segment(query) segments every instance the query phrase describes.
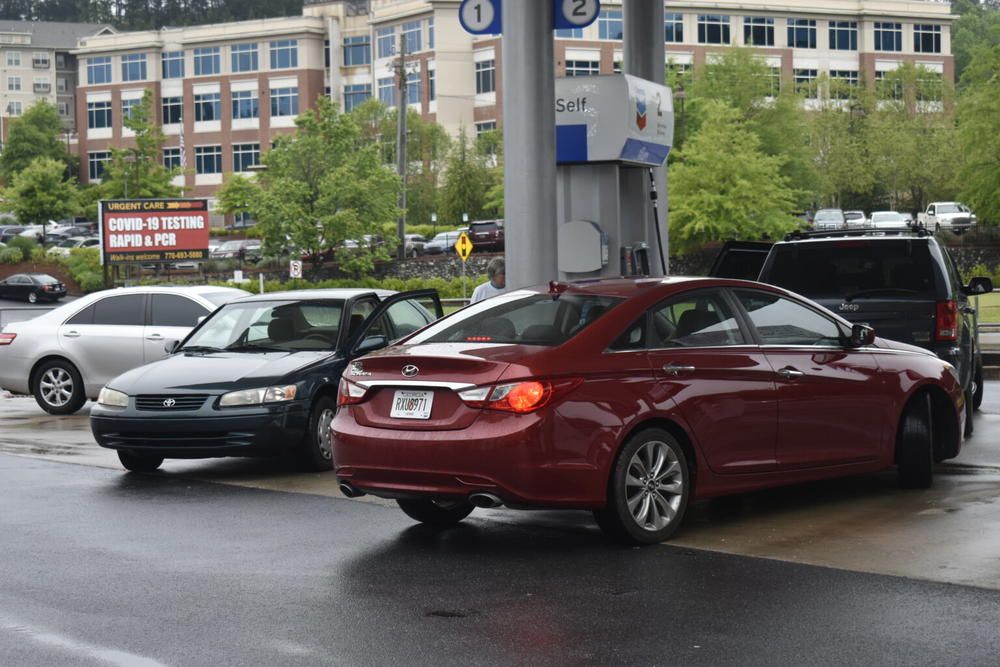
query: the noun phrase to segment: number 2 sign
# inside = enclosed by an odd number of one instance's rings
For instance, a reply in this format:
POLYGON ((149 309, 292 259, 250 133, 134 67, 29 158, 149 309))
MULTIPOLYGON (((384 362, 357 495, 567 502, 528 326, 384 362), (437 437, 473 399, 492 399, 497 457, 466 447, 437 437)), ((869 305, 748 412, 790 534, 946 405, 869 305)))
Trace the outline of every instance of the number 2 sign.
MULTIPOLYGON (((467 32, 474 34, 498 34, 502 33, 501 8, 502 0, 463 0, 459 10, 459 19, 462 26, 467 32)), ((597 19, 600 9, 600 0, 552 0, 553 12, 553 25, 555 29, 581 28, 590 25, 597 19)))
POLYGON ((599 14, 600 6, 599 0, 554 0, 554 29, 579 28, 587 26, 594 22, 599 14))

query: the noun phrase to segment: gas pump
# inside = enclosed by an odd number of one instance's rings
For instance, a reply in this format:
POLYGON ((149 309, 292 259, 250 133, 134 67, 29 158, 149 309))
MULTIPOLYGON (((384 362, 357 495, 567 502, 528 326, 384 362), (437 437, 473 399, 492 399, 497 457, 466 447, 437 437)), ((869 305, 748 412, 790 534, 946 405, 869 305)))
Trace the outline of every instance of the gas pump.
POLYGON ((561 280, 617 276, 662 275, 661 253, 665 253, 655 211, 655 194, 647 190, 651 168, 664 166, 672 144, 674 119, 671 91, 666 86, 625 74, 560 78, 556 80, 555 92, 557 173, 558 267, 561 280))

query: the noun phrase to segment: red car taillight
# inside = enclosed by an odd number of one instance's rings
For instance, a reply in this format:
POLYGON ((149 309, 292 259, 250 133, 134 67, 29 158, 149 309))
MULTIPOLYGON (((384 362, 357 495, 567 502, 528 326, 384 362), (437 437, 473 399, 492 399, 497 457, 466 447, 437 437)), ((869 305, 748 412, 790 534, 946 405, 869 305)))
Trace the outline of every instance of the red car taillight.
POLYGON ((348 405, 360 403, 364 400, 367 392, 365 388, 355 383, 346 380, 342 378, 339 383, 338 400, 338 405, 348 405))
POLYGON ((954 301, 942 301, 936 303, 936 313, 935 340, 952 341, 957 340, 958 336, 958 304, 954 301))
POLYGON ((0 345, 9 345, 13 342, 17 335, 12 333, 0 333, 0 345))
POLYGON ((513 383, 482 387, 457 392, 462 401, 471 407, 485 408, 520 413, 528 413, 539 409, 549 403, 556 396, 570 391, 582 383, 582 377, 552 380, 530 380, 513 383))

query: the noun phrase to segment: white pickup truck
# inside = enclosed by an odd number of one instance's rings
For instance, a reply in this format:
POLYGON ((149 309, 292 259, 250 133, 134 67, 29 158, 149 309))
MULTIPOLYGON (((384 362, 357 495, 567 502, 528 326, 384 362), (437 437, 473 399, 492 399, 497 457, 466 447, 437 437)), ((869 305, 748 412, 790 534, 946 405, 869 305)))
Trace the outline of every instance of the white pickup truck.
POLYGON ((939 231, 943 229, 959 233, 966 231, 977 222, 976 217, 967 206, 957 202, 933 202, 927 205, 926 213, 918 213, 918 224, 929 230, 939 231))

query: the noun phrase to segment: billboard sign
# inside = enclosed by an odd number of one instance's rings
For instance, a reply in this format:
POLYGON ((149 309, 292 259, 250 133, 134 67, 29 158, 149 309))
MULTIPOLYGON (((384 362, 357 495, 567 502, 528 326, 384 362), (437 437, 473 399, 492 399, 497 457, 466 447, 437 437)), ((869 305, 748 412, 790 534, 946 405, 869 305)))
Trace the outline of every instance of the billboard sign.
POLYGON ((141 200, 101 200, 99 206, 102 264, 109 265, 119 264, 202 260, 208 258, 209 222, 208 200, 202 199, 145 199, 141 200))

